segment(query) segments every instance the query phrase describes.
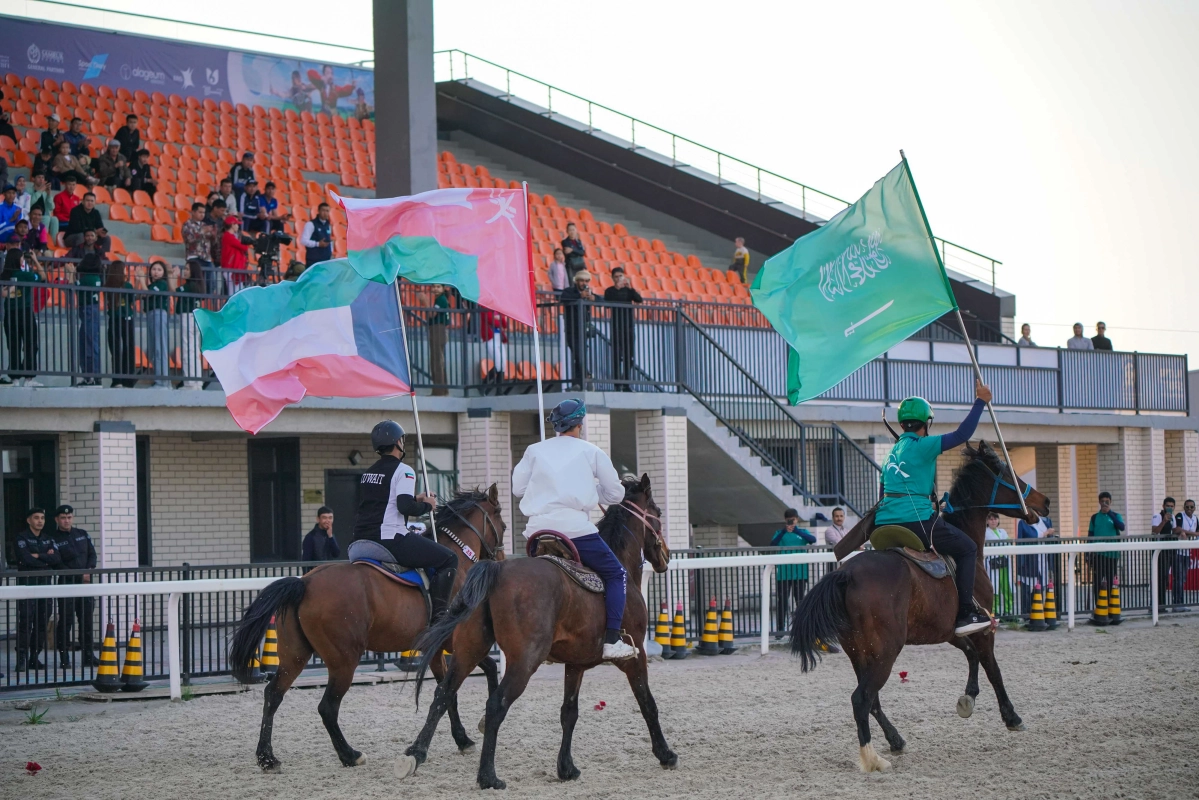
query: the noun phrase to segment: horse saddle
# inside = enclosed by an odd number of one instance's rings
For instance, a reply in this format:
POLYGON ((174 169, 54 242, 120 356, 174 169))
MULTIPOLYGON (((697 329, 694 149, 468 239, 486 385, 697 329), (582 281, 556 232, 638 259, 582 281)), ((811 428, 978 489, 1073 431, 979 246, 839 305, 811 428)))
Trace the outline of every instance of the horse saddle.
POLYGON ((398 583, 427 591, 430 582, 423 569, 406 567, 395 562, 395 558, 387 548, 378 542, 367 540, 356 540, 349 545, 347 553, 350 562, 354 564, 365 564, 374 568, 398 583))
POLYGON ((533 534, 526 542, 526 552, 529 557, 549 560, 561 569, 575 582, 589 592, 603 593, 604 587, 602 579, 593 571, 582 564, 576 547, 570 538, 556 531, 542 530, 533 534))
POLYGON ((951 577, 952 569, 944 558, 937 553, 927 551, 919 538, 911 531, 904 527, 896 525, 885 525, 877 528, 870 535, 870 544, 877 551, 892 551, 913 562, 934 579, 941 579, 951 577))

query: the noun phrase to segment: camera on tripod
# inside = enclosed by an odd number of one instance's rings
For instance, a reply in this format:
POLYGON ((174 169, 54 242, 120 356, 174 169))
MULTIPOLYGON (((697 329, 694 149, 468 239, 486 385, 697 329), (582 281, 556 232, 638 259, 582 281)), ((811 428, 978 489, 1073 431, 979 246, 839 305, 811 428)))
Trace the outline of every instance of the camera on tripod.
POLYGON ((265 285, 278 276, 278 270, 280 249, 281 245, 289 245, 295 240, 291 235, 281 232, 265 232, 259 234, 253 241, 254 252, 258 255, 259 279, 259 285, 265 285))

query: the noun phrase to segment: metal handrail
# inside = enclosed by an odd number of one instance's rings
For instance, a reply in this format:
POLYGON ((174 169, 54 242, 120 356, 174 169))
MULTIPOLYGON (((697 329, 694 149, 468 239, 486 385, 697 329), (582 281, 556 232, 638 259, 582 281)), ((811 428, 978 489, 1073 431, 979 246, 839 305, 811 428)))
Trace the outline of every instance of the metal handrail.
MULTIPOLYGON (((811 217, 824 221, 849 206, 850 202, 730 155, 517 71, 458 49, 451 49, 434 52, 435 79, 461 82, 474 79, 470 67, 472 62, 502 71, 504 82, 502 99, 509 102, 516 98, 539 104, 543 98, 519 94, 513 91, 513 78, 528 82, 544 90, 545 116, 552 119, 555 114, 568 116, 554 110, 554 96, 576 101, 585 105, 587 115, 585 132, 594 136, 597 132, 624 137, 624 132, 605 131, 595 125, 596 112, 615 117, 627 126, 629 150, 651 150, 644 144, 646 132, 668 138, 670 145, 669 159, 672 167, 700 169, 693 164, 679 158, 680 150, 701 156, 714 166, 714 176, 718 185, 737 185, 754 192, 759 203, 784 210, 797 208, 801 217, 809 218, 809 201, 815 200, 820 207, 811 217), (642 144, 637 143, 638 130, 643 131, 642 144)), ((934 237, 946 265, 971 277, 987 281, 994 292, 996 282, 996 269, 1003 262, 938 237, 934 237)))

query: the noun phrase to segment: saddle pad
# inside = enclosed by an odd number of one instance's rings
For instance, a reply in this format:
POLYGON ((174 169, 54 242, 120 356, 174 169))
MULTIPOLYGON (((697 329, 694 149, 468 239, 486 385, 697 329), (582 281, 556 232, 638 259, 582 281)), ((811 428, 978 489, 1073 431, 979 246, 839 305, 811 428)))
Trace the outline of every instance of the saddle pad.
POLYGON ((924 551, 917 551, 906 548, 895 547, 888 550, 897 553, 917 565, 930 576, 936 579, 947 578, 951 576, 950 570, 944 559, 935 553, 924 551))
POLYGON ((602 594, 604 590, 603 580, 595 572, 577 563, 553 555, 544 555, 538 557, 552 562, 565 572, 569 577, 589 592, 602 594))
POLYGON ((926 549, 917 535, 907 528, 896 525, 882 525, 870 533, 869 540, 873 548, 877 550, 884 550, 898 548, 907 548, 913 551, 922 551, 926 549))
POLYGON ((354 564, 362 564, 372 567, 397 582, 401 584, 423 589, 427 589, 427 581, 423 573, 416 569, 407 569, 399 565, 380 562, 372 559, 360 558, 350 562, 354 564))

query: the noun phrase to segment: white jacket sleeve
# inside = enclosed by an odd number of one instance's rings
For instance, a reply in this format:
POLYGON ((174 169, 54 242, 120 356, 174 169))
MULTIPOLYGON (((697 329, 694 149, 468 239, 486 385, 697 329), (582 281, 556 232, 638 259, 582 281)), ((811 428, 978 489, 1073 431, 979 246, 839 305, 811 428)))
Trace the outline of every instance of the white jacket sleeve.
POLYGON ((601 501, 610 504, 621 502, 625 496, 625 490, 613 465, 609 456, 597 447, 595 458, 595 475, 597 479, 597 493, 601 501))
POLYGON ((314 248, 318 246, 317 242, 313 240, 314 226, 310 220, 305 225, 299 238, 300 244, 305 247, 309 247, 314 248))
POLYGON ((527 449, 524 455, 514 470, 512 477, 512 485, 511 490, 513 495, 517 497, 523 497, 527 491, 532 472, 533 458, 527 449))

